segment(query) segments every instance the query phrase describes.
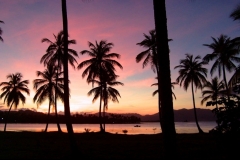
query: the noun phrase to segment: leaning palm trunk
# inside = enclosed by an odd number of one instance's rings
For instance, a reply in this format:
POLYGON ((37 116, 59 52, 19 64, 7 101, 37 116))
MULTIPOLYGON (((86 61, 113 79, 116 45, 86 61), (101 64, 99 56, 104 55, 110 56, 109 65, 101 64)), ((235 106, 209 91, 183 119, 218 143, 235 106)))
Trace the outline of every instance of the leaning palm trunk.
POLYGON ((69 137, 71 150, 74 156, 79 156, 79 152, 77 144, 75 139, 72 125, 71 120, 70 108, 69 99, 69 93, 68 74, 68 30, 67 13, 66 0, 62 0, 62 10, 63 24, 64 42, 64 60, 63 64, 64 80, 64 109, 66 124, 68 135, 69 137))
POLYGON ((200 127, 198 123, 198 120, 196 110, 195 103, 194 92, 193 85, 193 81, 191 82, 192 88, 192 97, 193 101, 194 111, 195 120, 199 133, 204 133, 200 127))
POLYGON ((4 132, 6 131, 6 128, 9 115, 10 112, 13 104, 14 103, 13 101, 9 109, 9 110, 5 119, 4 132))

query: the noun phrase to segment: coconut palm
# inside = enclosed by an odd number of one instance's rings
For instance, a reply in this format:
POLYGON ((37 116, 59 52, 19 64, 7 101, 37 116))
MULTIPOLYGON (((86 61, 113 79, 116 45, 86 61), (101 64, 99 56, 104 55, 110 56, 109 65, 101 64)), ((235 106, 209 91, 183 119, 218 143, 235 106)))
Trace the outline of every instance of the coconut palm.
MULTIPOLYGON (((113 43, 109 43, 104 40, 102 40, 98 43, 96 40, 95 45, 93 43, 89 42, 88 43, 90 50, 84 50, 80 52, 82 55, 86 54, 90 56, 91 58, 80 63, 77 68, 80 69, 84 67, 86 67, 82 74, 83 79, 86 75, 87 77, 87 83, 92 82, 92 86, 94 84, 93 82, 97 77, 102 84, 104 81, 104 74, 107 73, 112 76, 116 77, 115 72, 116 69, 113 67, 117 66, 121 69, 123 68, 121 64, 117 61, 111 58, 120 58, 120 55, 117 53, 109 53, 113 46, 113 43)), ((101 103, 101 99, 102 94, 100 94, 100 100, 99 113, 100 127, 100 131, 104 131, 102 126, 101 117, 102 119, 101 112, 102 108, 101 103)))
MULTIPOLYGON (((0 27, 0 40, 3 41, 3 38, 1 37, 2 33, 2 29, 0 27)), ((4 23, 4 22, 0 20, 0 23, 4 23)))
POLYGON ((231 12, 230 17, 235 21, 236 20, 240 20, 240 4, 231 12))
POLYGON ((202 94, 203 99, 201 100, 201 104, 203 104, 207 101, 210 100, 214 102, 216 106, 217 110, 218 108, 218 103, 217 103, 219 96, 220 96, 224 93, 225 89, 223 81, 219 81, 218 77, 214 77, 211 81, 212 82, 208 81, 206 82, 208 83, 204 84, 202 94))
MULTIPOLYGON (((234 62, 240 62, 240 58, 238 57, 239 53, 238 44, 236 39, 232 39, 232 41, 229 36, 224 35, 220 35, 219 39, 218 37, 217 39, 212 37, 212 39, 214 42, 210 44, 204 44, 204 46, 206 46, 210 48, 213 52, 207 55, 202 59, 207 62, 212 61, 214 61, 213 65, 210 71, 211 75, 218 69, 218 72, 220 78, 222 73, 223 73, 223 77, 226 88, 226 90, 230 90, 228 88, 226 76, 226 70, 230 72, 235 69, 236 69, 236 66, 234 62)), ((228 102, 229 100, 229 94, 228 96, 228 102)))
MULTIPOLYGON (((150 30, 149 33, 149 35, 143 34, 145 39, 138 43, 136 44, 142 47, 146 48, 146 50, 140 53, 136 56, 136 62, 139 63, 141 61, 143 61, 143 68, 144 68, 150 63, 152 69, 154 73, 157 72, 157 76, 159 72, 158 65, 158 56, 156 40, 156 31, 154 30, 150 30)), ((170 41, 172 41, 172 39, 167 40, 170 41)))
MULTIPOLYGON (((105 110, 109 109, 108 108, 108 104, 109 100, 113 101, 114 102, 119 102, 118 99, 118 97, 121 97, 119 92, 112 86, 123 85, 123 83, 116 81, 116 76, 106 75, 102 81, 96 80, 90 80, 89 83, 96 83, 98 87, 96 87, 92 89, 88 92, 88 96, 90 96, 93 94, 94 94, 93 103, 99 98, 100 98, 100 103, 103 102, 103 119, 105 116, 105 110)), ((103 123, 103 132, 105 132, 105 123, 103 123)))
POLYGON ((7 121, 9 114, 13 105, 17 110, 17 105, 18 107, 20 100, 24 106, 26 99, 23 93, 30 94, 28 87, 29 81, 27 80, 22 80, 22 74, 17 72, 18 73, 6 75, 8 76, 6 78, 10 80, 7 82, 1 82, 0 85, 2 88, 1 90, 3 91, 0 96, 0 99, 4 98, 4 103, 6 103, 9 108, 9 110, 5 119, 4 133, 6 131, 7 121))
MULTIPOLYGON (((158 90, 155 90, 152 94, 152 96, 155 96, 158 92, 158 90)), ((171 86, 174 90, 174 85, 178 83, 175 82, 173 82, 172 81, 171 86)), ((150 86, 158 86, 158 83, 155 83, 150 86)), ((176 96, 174 92, 172 92, 173 97, 176 99, 176 96)), ((157 79, 157 78, 156 77, 156 79, 157 79)))
MULTIPOLYGON (((62 100, 63 103, 64 99, 63 82, 63 78, 58 78, 57 85, 56 82, 56 66, 49 64, 45 70, 43 72, 39 71, 36 72, 38 78, 39 76, 40 78, 34 80, 33 83, 34 87, 33 87, 36 91, 36 93, 34 97, 33 98, 34 103, 36 102, 38 107, 40 105, 45 101, 48 100, 49 102, 48 111, 47 124, 46 122, 45 132, 47 132, 49 120, 50 110, 51 106, 55 108, 56 108, 55 103, 54 103, 56 98, 56 100, 58 99, 62 100)), ((61 132, 60 126, 57 120, 58 131, 61 132)), ((56 113, 55 111, 55 114, 57 117, 56 113)), ((62 75, 62 74, 63 73, 59 74, 62 75)))
MULTIPOLYGON (((47 49, 45 54, 42 57, 40 61, 40 63, 43 63, 44 65, 45 66, 49 64, 58 66, 57 68, 56 66, 57 71, 56 78, 56 84, 58 84, 58 75, 61 71, 63 67, 64 55, 64 36, 63 31, 61 31, 56 35, 54 35, 54 41, 52 41, 47 38, 43 38, 42 41, 50 44, 47 49)), ((78 55, 76 51, 68 48, 68 61, 70 65, 74 68, 75 68, 75 63, 77 63, 75 57, 78 57, 78 55)), ((54 99, 55 105, 55 113, 57 117, 57 102, 56 97, 58 96, 55 96, 55 101, 54 99)), ((76 41, 74 40, 69 40, 67 44, 69 45, 72 44, 76 44, 76 41)), ((58 131, 61 131, 60 125, 58 125, 58 131)))
POLYGON ((202 89, 204 85, 207 81, 206 79, 207 75, 207 69, 202 66, 206 64, 208 64, 204 61, 198 61, 202 58, 200 56, 196 56, 194 59, 193 55, 187 54, 186 53, 186 58, 181 60, 180 61, 180 65, 177 66, 173 69, 179 68, 179 75, 176 80, 176 82, 180 84, 181 87, 183 83, 183 87, 187 92, 187 90, 190 84, 191 85, 192 91, 192 95, 194 111, 195 119, 196 123, 199 133, 203 133, 203 132, 198 123, 198 119, 197 118, 195 102, 194 93, 194 85, 197 91, 197 89, 202 89))

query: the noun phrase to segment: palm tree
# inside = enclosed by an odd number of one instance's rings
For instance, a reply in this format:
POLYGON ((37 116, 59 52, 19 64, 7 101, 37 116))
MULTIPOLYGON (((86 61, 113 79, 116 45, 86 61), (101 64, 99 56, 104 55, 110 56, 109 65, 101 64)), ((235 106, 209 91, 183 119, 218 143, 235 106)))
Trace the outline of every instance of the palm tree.
MULTIPOLYGON (((116 81, 116 76, 106 75, 102 81, 102 82, 98 80, 90 80, 89 83, 95 83, 99 86, 92 89, 88 92, 88 96, 90 96, 94 93, 93 104, 99 97, 101 102, 99 103, 103 102, 103 119, 105 116, 105 110, 109 109, 108 108, 108 101, 110 100, 114 102, 119 102, 118 99, 118 97, 121 97, 119 92, 112 86, 123 85, 123 83, 116 81)), ((105 121, 103 124, 103 132, 105 132, 105 121)))
MULTIPOLYGON (((42 72, 41 71, 37 71, 36 73, 38 77, 42 77, 39 79, 35 79, 33 82, 34 88, 36 91, 36 93, 32 100, 35 102, 37 102, 37 106, 41 105, 44 101, 48 99, 49 101, 48 113, 47 122, 45 130, 45 132, 47 132, 49 116, 50 114, 50 110, 51 106, 55 107, 56 108, 54 101, 58 99, 57 98, 61 99, 63 102, 64 98, 63 83, 63 78, 59 78, 57 82, 58 84, 54 83, 56 82, 56 66, 49 64, 46 69, 42 72)), ((57 120, 57 125, 59 129, 60 127, 59 122, 57 120)), ((57 130, 60 132, 61 132, 61 130, 57 130)))
MULTIPOLYGON (((158 54, 157 50, 156 37, 156 33, 155 29, 149 31, 149 35, 143 34, 145 38, 145 39, 138 43, 136 44, 143 47, 147 49, 146 50, 138 54, 136 58, 136 62, 138 63, 143 60, 143 68, 145 68, 149 62, 154 73, 157 72, 157 76, 159 72, 158 66, 158 62, 157 60, 158 54)), ((170 41, 172 41, 172 39, 167 40, 170 41)))
POLYGON ((7 82, 1 82, 0 85, 2 88, 1 90, 3 91, 0 96, 0 99, 4 98, 4 103, 7 103, 7 107, 8 105, 10 107, 6 117, 5 120, 4 133, 6 130, 8 116, 11 110, 12 106, 14 106, 16 110, 18 105, 19 105, 20 100, 24 106, 26 100, 25 96, 22 94, 25 93, 30 94, 29 90, 27 86, 29 83, 29 81, 27 80, 23 80, 22 82, 22 74, 17 72, 18 73, 6 75, 8 80, 9 78, 9 81, 7 82))
MULTIPOLYGON (((204 46, 206 46, 213 50, 213 52, 207 55, 202 59, 207 62, 215 60, 212 67, 210 71, 211 75, 212 75, 215 70, 218 69, 218 72, 220 78, 222 73, 223 73, 224 82, 226 87, 226 90, 230 90, 228 88, 226 76, 226 70, 230 72, 234 69, 236 69, 236 64, 235 66, 234 62, 240 62, 240 58, 238 57, 239 51, 236 38, 231 40, 229 36, 224 35, 220 35, 219 39, 218 37, 217 39, 212 37, 212 39, 214 42, 210 44, 204 44, 204 46)), ((228 96, 228 102, 230 99, 228 94, 228 96)))
POLYGON ((218 77, 214 77, 211 81, 211 82, 209 81, 208 80, 206 84, 204 84, 202 94, 203 99, 201 100, 201 104, 205 103, 206 101, 211 100, 216 104, 216 109, 218 109, 218 104, 217 102, 220 95, 222 95, 225 90, 225 88, 223 82, 224 81, 219 81, 218 77))
POLYGON ((240 4, 231 12, 230 17, 235 21, 236 20, 240 20, 240 4))
POLYGON ((153 0, 154 16, 155 23, 157 48, 157 52, 162 54, 158 54, 159 73, 158 77, 159 103, 158 107, 159 109, 159 116, 162 120, 161 121, 162 125, 161 125, 163 136, 164 154, 166 159, 169 159, 176 158, 176 133, 174 121, 173 103, 172 99, 171 82, 170 65, 170 61, 168 41, 167 18, 166 13, 165 0, 153 0))
MULTIPOLYGON (((84 50, 80 52, 82 55, 86 54, 90 56, 91 58, 80 63, 77 68, 80 69, 84 67, 86 67, 82 74, 83 79, 86 75, 88 75, 87 80, 88 83, 92 82, 92 86, 94 84, 92 80, 95 80, 97 77, 102 84, 104 81, 104 74, 107 73, 112 76, 116 77, 115 73, 115 69, 114 66, 118 66, 121 70, 123 68, 121 64, 112 58, 120 58, 120 55, 117 53, 109 53, 113 46, 113 43, 109 43, 104 40, 102 40, 98 43, 96 40, 95 45, 93 43, 89 42, 88 43, 90 50, 84 50)), ((100 128, 100 132, 104 132, 102 125, 101 118, 102 120, 101 111, 101 98, 102 94, 100 94, 100 101, 99 112, 100 128)))
POLYGON ((68 71, 68 62, 69 58, 68 49, 68 26, 67 15, 67 11, 66 0, 62 0, 62 9, 63 27, 63 41, 64 46, 63 62, 64 80, 64 109, 66 124, 67 129, 69 137, 70 145, 73 156, 78 156, 80 151, 79 151, 76 140, 75 139, 72 125, 71 120, 70 108, 69 99, 69 90, 68 71))
POLYGON ((184 90, 185 88, 186 92, 188 88, 191 83, 192 93, 192 95, 194 111, 195 119, 196 123, 199 133, 203 133, 203 132, 198 123, 198 121, 196 111, 194 93, 194 84, 197 91, 198 87, 200 89, 202 89, 204 84, 208 81, 206 80, 207 74, 207 69, 202 67, 204 66, 202 65, 208 64, 204 61, 199 62, 199 61, 201 58, 200 56, 196 56, 194 59, 193 56, 194 55, 186 54, 186 58, 181 60, 180 61, 180 65, 177 66, 173 69, 179 68, 179 75, 177 79, 176 78, 176 82, 180 84, 181 87, 183 83, 184 90))
MULTIPOLYGON (((1 37, 2 33, 2 29, 0 27, 0 40, 3 41, 3 38, 1 37)), ((4 23, 4 22, 0 20, 0 23, 4 23)))
MULTIPOLYGON (((63 64, 64 58, 63 53, 64 55, 64 36, 63 31, 60 31, 57 35, 57 36, 53 34, 55 39, 55 41, 54 42, 46 38, 43 38, 42 41, 50 44, 47 49, 46 52, 46 54, 44 54, 40 61, 40 63, 44 63, 44 66, 49 64, 58 66, 56 69, 57 72, 56 77, 56 84, 58 84, 58 76, 59 72, 61 72, 63 64)), ((77 63, 75 57, 78 57, 78 55, 76 51, 68 48, 68 61, 73 68, 75 68, 75 63, 77 63)), ((57 109, 57 102, 56 97, 58 96, 55 96, 55 112, 57 120, 58 122, 57 109)), ((76 44, 76 41, 74 40, 69 40, 68 43, 68 45, 72 44, 76 44)), ((58 131, 61 132, 61 129, 59 123, 57 123, 58 125, 58 131)))
MULTIPOLYGON (((174 82, 171 82, 171 86, 174 90, 174 85, 178 83, 174 82)), ((152 96, 155 96, 158 92, 158 90, 155 90, 152 94, 152 96)), ((176 101, 176 96, 174 92, 172 92, 172 94, 176 101)), ((150 86, 158 86, 158 83, 155 83, 150 86)), ((157 79, 157 78, 156 77, 156 79, 157 79)))

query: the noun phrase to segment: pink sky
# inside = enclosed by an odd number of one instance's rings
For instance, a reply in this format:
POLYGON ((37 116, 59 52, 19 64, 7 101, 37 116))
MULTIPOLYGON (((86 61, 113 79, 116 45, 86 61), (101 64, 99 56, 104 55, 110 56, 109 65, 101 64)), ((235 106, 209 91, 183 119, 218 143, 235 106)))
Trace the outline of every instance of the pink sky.
MULTIPOLYGON (((78 44, 69 46, 79 52, 88 48, 87 41, 93 42, 103 40, 114 43, 113 52, 119 53, 121 57, 118 61, 122 64, 123 70, 117 69, 117 74, 120 76, 118 80, 125 85, 117 87, 121 95, 119 99, 119 103, 114 103, 110 102, 108 112, 117 113, 129 113, 152 114, 158 112, 157 101, 157 96, 153 97, 152 92, 157 88, 150 85, 156 82, 155 77, 156 76, 148 66, 142 70, 142 63, 136 63, 135 58, 143 49, 135 44, 144 39, 143 33, 148 34, 149 30, 154 29, 153 8, 152 0, 133 0, 129 1, 125 0, 118 1, 110 0, 89 0, 91 1, 68 0, 67 4, 69 31, 70 39, 75 39, 78 44)), ((57 34, 62 28, 61 5, 61 1, 37 0, 0 0, 0 19, 6 23, 0 25, 3 31, 2 37, 5 41, 0 43, 0 81, 7 81, 6 75, 10 73, 21 72, 24 79, 30 80, 29 88, 31 89, 30 97, 26 95, 27 101, 23 107, 21 104, 17 108, 34 108, 40 111, 46 111, 47 107, 47 101, 37 108, 32 99, 35 93, 33 89, 32 81, 36 78, 36 70, 43 71, 44 67, 40 63, 40 59, 45 52, 48 45, 47 43, 41 43, 42 38, 47 38, 54 41, 53 34, 57 34)), ((186 53, 203 56, 212 51, 202 45, 212 43, 211 36, 217 37, 221 34, 225 34, 233 38, 240 35, 240 27, 238 23, 229 18, 229 15, 238 3, 238 0, 224 1, 226 0, 210 1, 206 0, 194 1, 181 0, 177 2, 173 0, 167 0, 168 34, 173 41, 169 43, 170 50, 172 82, 178 77, 178 71, 173 69, 179 62, 179 60, 185 58, 186 53)), ((71 92, 70 105, 73 112, 98 112, 99 100, 92 104, 92 97, 88 97, 87 93, 91 88, 81 76, 82 70, 74 70, 69 66, 69 78, 71 82, 70 86, 71 92)), ((178 100, 173 100, 174 105, 174 109, 188 108, 192 108, 192 96, 190 90, 186 92, 180 86, 175 86, 174 92, 178 100)), ((207 108, 200 105, 202 91, 198 90, 195 95, 196 99, 196 106, 199 108, 207 108)), ((89 58, 79 54, 78 63, 89 58)), ((63 104, 58 102, 59 110, 63 110, 63 104)), ((207 80, 211 79, 210 73, 207 80)))

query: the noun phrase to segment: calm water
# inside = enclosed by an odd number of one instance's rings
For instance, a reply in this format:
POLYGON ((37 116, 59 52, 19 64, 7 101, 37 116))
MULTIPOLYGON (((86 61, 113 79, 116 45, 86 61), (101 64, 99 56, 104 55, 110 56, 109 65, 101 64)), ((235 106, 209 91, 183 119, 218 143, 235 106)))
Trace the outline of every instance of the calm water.
MULTIPOLYGON (((114 133, 123 134, 123 130, 128 130, 127 134, 150 134, 161 133, 161 131, 160 126, 158 122, 144 122, 140 124, 137 124, 141 127, 135 127, 134 128, 135 124, 106 124, 106 131, 112 133, 114 133)), ((40 132, 44 130, 46 125, 47 124, 7 124, 7 131, 29 131, 40 132)), ((175 126, 177 134, 178 133, 198 133, 197 127, 195 122, 175 122, 175 126)), ((85 132, 85 128, 90 129, 90 132, 98 132, 99 130, 99 124, 73 124, 73 128, 75 133, 81 133, 85 132)), ((213 128, 217 126, 216 122, 199 122, 200 127, 201 127, 204 132, 207 132, 213 128)), ((57 131, 57 127, 56 124, 49 124, 48 129, 48 131, 57 131)), ((62 131, 66 132, 66 126, 65 124, 61 124, 62 131)), ((4 125, 5 124, 0 124, 0 131, 3 131, 4 125)))

